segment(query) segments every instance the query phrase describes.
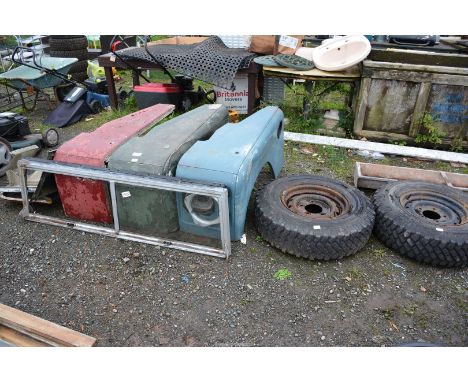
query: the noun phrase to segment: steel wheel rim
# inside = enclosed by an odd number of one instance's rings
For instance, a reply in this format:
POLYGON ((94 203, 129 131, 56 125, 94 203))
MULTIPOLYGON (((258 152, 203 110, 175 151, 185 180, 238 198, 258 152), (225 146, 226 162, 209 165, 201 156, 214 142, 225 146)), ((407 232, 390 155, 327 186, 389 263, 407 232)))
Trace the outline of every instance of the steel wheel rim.
POLYGON ((413 191, 407 192, 400 196, 400 203, 404 210, 413 215, 415 215, 424 220, 442 225, 452 225, 454 226, 466 224, 468 221, 468 215, 466 207, 462 202, 433 191, 423 190, 419 191, 413 191))
POLYGON ((300 185, 284 190, 281 194, 281 201, 284 207, 293 213, 297 215, 316 220, 329 220, 339 218, 348 214, 351 209, 351 205, 346 197, 341 193, 329 187, 316 185, 300 185))

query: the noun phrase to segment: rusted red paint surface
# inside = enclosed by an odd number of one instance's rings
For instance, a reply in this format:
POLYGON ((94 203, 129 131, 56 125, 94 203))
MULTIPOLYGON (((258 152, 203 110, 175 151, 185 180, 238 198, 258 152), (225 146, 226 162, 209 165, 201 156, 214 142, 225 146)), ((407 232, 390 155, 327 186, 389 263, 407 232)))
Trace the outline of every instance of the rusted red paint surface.
MULTIPOLYGON (((87 133, 82 133, 60 146, 55 155, 54 160, 62 162, 104 167, 107 159, 114 150, 126 141, 170 114, 174 109, 174 105, 158 104, 106 123, 93 132, 87 133)), ((55 177, 60 198, 66 215, 77 219, 105 223, 112 223, 112 217, 108 186, 105 182, 88 180, 70 176, 56 175, 55 177)))

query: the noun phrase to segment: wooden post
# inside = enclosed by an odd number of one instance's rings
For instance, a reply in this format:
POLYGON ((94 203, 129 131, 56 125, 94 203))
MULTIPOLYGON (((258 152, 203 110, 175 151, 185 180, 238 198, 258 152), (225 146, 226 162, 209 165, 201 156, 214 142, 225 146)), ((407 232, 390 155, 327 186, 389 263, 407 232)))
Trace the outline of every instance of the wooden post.
POLYGON ((140 70, 132 70, 132 74, 133 86, 137 86, 140 85, 140 70))
POLYGON ((118 108, 118 99, 115 86, 115 83, 112 71, 112 67, 105 66, 104 68, 106 80, 107 82, 109 99, 110 105, 112 109, 117 110, 118 108))
POLYGON ((315 85, 315 81, 306 80, 305 83, 305 90, 307 94, 306 95, 303 99, 303 116, 304 120, 307 120, 309 116, 310 110, 310 102, 315 85))
POLYGON ((371 83, 371 79, 366 77, 367 78, 362 78, 360 86, 359 97, 359 102, 357 107, 353 129, 353 132, 357 135, 361 134, 363 127, 365 116, 368 100, 368 96, 369 90, 371 83))
POLYGON ((420 125, 419 120, 424 113, 425 112, 431 88, 431 82, 422 82, 420 87, 413 114, 410 127, 408 134, 411 137, 416 137, 419 131, 420 125))
POLYGON ((249 72, 247 76, 248 78, 248 107, 247 111, 249 115, 253 113, 256 105, 256 86, 257 74, 255 73, 251 73, 249 72))

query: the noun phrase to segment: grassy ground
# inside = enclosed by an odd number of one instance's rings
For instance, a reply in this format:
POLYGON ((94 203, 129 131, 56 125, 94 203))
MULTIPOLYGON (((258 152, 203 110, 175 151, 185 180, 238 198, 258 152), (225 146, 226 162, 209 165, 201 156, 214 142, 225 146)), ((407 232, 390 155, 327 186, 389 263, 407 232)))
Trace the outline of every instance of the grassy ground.
POLYGON ((286 130, 294 132, 314 134, 325 127, 323 116, 326 110, 334 109, 340 111, 340 117, 344 119, 348 113, 347 102, 350 91, 350 85, 338 83, 331 86, 329 82, 321 81, 316 82, 311 94, 308 94, 303 83, 294 83, 291 81, 286 84, 284 101, 279 106, 281 107, 289 121, 286 130), (303 103, 305 99, 310 105, 310 111, 307 120, 303 115, 303 103))

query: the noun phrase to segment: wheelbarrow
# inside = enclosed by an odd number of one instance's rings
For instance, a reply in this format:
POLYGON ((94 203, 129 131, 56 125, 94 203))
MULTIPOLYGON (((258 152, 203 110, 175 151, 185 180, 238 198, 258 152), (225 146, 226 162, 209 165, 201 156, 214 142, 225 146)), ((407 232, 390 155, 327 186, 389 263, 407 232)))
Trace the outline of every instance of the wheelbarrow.
POLYGON ((48 88, 53 88, 62 83, 73 64, 79 60, 76 58, 59 58, 42 56, 38 58, 33 54, 32 61, 18 59, 22 50, 31 51, 31 48, 20 47, 16 47, 11 57, 13 62, 20 66, 0 74, 0 82, 9 87, 13 88, 19 92, 23 108, 29 111, 34 110, 39 96, 41 94, 45 95, 46 99, 50 102, 50 97, 43 91, 48 88), (23 91, 34 92, 35 95, 32 107, 27 108, 23 95, 23 91))

